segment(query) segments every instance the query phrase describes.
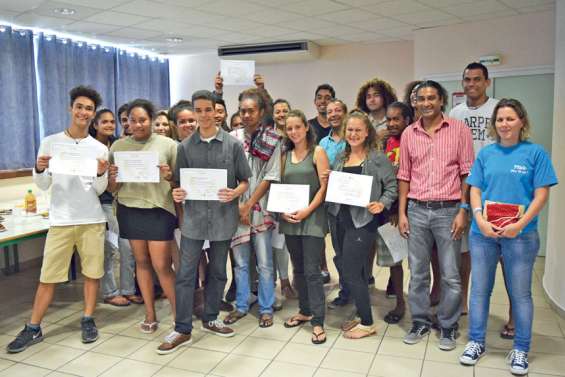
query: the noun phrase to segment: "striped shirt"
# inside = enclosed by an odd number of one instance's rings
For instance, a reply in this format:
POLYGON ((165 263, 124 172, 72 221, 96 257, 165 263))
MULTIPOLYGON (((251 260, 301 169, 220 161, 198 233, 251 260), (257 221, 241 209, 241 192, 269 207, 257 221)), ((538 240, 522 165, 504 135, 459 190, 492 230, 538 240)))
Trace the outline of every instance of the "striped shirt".
POLYGON ((472 136, 470 130, 463 121, 444 116, 442 124, 433 137, 428 134, 423 128, 421 119, 409 126, 402 134, 400 150, 400 166, 397 176, 399 180, 410 182, 408 198, 423 201, 459 200, 461 196, 461 176, 468 175, 472 166, 474 157, 472 136))

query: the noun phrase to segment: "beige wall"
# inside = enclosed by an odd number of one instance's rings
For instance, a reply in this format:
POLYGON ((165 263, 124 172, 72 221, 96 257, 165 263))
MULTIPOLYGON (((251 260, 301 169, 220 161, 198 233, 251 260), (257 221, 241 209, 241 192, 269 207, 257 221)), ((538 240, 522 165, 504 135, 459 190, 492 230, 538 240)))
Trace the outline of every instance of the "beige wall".
MULTIPOLYGON (((348 105, 353 106, 358 87, 367 79, 378 76, 390 82, 401 96, 404 85, 413 78, 413 42, 396 42, 365 45, 350 45, 322 47, 319 59, 311 61, 277 64, 257 64, 256 72, 264 75, 267 89, 274 98, 287 98, 293 107, 304 110, 308 116, 316 115, 313 101, 315 88, 321 83, 328 82, 335 88, 337 97, 344 100, 348 105)), ((193 91, 199 89, 213 89, 213 77, 219 68, 219 59, 216 54, 172 57, 170 61, 171 76, 171 99, 173 103, 181 98, 189 98, 193 91)), ((237 107, 237 95, 243 87, 225 87, 225 97, 230 115, 237 107)))
POLYGON ((554 105, 554 122, 552 142, 552 159, 560 184, 552 188, 548 219, 548 230, 545 272, 543 279, 544 289, 554 304, 561 308, 562 312, 565 312, 565 280, 563 276, 563 269, 565 265, 565 254, 562 249, 565 242, 565 234, 563 230, 563 217, 565 213, 565 185, 563 181, 565 177, 565 130, 562 126, 565 122, 565 1, 557 1, 556 23, 555 66, 554 105))
POLYGON ((552 11, 524 15, 452 25, 433 29, 416 31, 414 35, 414 71, 415 77, 426 77, 432 75, 460 74, 463 68, 470 62, 486 55, 499 54, 502 58, 502 64, 498 66, 493 66, 491 70, 524 68, 542 66, 553 66, 554 62, 555 34, 555 17, 552 11))

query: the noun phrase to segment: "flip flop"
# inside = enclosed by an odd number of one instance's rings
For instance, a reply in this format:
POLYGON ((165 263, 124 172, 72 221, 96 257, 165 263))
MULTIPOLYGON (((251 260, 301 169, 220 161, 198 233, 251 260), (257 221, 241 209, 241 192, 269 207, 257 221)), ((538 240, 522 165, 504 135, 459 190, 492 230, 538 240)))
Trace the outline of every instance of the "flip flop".
POLYGON ((259 326, 260 328, 264 328, 271 327, 273 324, 273 316, 270 314, 262 314, 260 317, 259 322, 259 326))
POLYGON ((244 313, 237 310, 235 310, 231 312, 224 318, 223 323, 227 325, 229 325, 233 324, 243 318, 248 314, 244 313))
POLYGON ((104 298, 103 303, 118 307, 123 307, 128 306, 132 303, 125 297, 123 296, 114 296, 112 297, 104 298), (120 301, 120 298, 124 300, 120 301))
POLYGON ((393 311, 391 311, 385 315, 384 320, 386 322, 390 324, 395 324, 399 323, 402 318, 404 317, 404 313, 400 314, 397 313, 393 311))
POLYGON ((348 331, 355 327, 362 322, 359 321, 361 320, 355 319, 347 321, 345 321, 340 327, 342 331, 348 331))
POLYGON ((359 339, 370 336, 375 335, 377 332, 375 325, 367 326, 360 324, 358 324, 358 325, 348 331, 344 332, 343 337, 349 339, 359 339), (361 334, 361 336, 351 336, 355 333, 361 334))
POLYGON ((283 324, 285 328, 293 328, 301 325, 310 321, 311 319, 312 318, 308 319, 304 320, 305 319, 300 319, 298 315, 294 315, 286 321, 283 324))
POLYGON ((510 327, 506 323, 500 333, 500 337, 503 339, 511 340, 514 339, 515 333, 515 329, 514 327, 510 327))
POLYGON ((326 334, 326 333, 322 328, 322 331, 318 333, 317 333, 313 331, 312 334, 312 340, 311 338, 312 343, 317 345, 325 343, 327 339, 326 334), (319 338, 323 336, 323 338, 321 339, 319 338))

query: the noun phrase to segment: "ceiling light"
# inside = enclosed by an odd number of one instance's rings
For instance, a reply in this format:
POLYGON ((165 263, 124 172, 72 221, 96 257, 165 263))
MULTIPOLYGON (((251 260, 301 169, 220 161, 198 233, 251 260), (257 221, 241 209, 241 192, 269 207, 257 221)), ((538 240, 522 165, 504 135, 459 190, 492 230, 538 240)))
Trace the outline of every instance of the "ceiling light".
POLYGON ((165 41, 172 43, 181 43, 183 40, 183 38, 179 37, 170 37, 165 39, 167 40, 165 41))
POLYGON ((64 16, 68 16, 72 15, 76 13, 76 10, 71 8, 57 8, 53 10, 53 12, 64 16))

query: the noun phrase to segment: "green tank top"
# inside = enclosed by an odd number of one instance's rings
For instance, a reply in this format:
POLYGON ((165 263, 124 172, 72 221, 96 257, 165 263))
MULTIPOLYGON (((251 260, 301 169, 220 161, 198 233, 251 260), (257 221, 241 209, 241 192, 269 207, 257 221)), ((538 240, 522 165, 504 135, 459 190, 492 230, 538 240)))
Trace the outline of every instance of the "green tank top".
MULTIPOLYGON (((284 184, 306 184, 310 186, 310 191, 309 200, 312 201, 320 187, 319 179, 313 159, 314 151, 312 151, 301 161, 297 163, 292 163, 292 151, 287 152, 283 175, 281 181, 284 184)), ((281 233, 288 235, 294 235, 320 237, 325 237, 328 232, 328 223, 326 210, 323 202, 309 217, 296 224, 289 223, 281 219, 279 227, 281 233)))

